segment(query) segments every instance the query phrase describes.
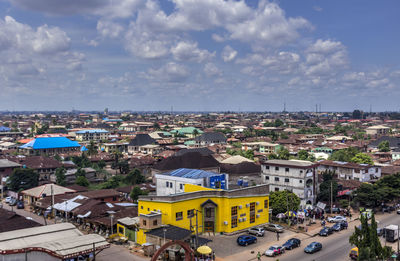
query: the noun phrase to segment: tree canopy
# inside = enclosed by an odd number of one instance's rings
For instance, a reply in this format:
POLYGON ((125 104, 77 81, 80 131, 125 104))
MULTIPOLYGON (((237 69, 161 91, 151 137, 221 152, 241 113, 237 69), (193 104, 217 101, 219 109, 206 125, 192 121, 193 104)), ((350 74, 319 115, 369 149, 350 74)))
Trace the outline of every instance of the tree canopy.
POLYGON ((380 152, 389 152, 390 150, 390 148, 389 141, 381 141, 383 142, 379 143, 378 148, 380 152))
POLYGON ((56 179, 56 184, 60 185, 61 186, 65 186, 66 184, 66 178, 65 173, 66 175, 66 170, 63 166, 61 167, 56 169, 55 175, 56 179))
POLYGON ((86 177, 82 176, 78 176, 76 179, 75 183, 78 185, 86 187, 88 187, 90 184, 86 177))
POLYGON ((297 195, 292 192, 290 192, 285 190, 283 191, 275 191, 271 193, 270 194, 270 208, 272 208, 272 212, 274 216, 275 216, 280 213, 285 213, 288 209, 291 211, 296 211, 299 209, 300 203, 300 199, 297 195))
POLYGON ((141 173, 139 169, 135 168, 135 169, 129 172, 125 178, 125 183, 134 185, 144 183, 146 180, 144 176, 141 173))
POLYGON ((355 157, 356 154, 360 152, 357 148, 352 147, 348 147, 350 148, 338 150, 332 153, 332 154, 329 158, 329 160, 347 162, 351 162, 352 158, 355 157))
POLYGON ((365 164, 374 165, 374 163, 372 159, 372 157, 365 153, 358 153, 351 159, 351 163, 352 162, 360 164, 365 164))
POLYGON ((12 173, 9 177, 7 186, 13 191, 20 191, 29 189, 38 186, 38 183, 39 175, 34 169, 26 168, 16 168, 18 169, 14 169, 12 173))
POLYGON ((322 173, 323 181, 320 185, 320 190, 318 194, 318 200, 326 202, 330 202, 331 195, 331 191, 332 189, 333 200, 335 199, 337 194, 338 189, 338 185, 336 181, 335 179, 334 181, 335 172, 333 171, 327 170, 322 173))
POLYGON ((145 191, 141 190, 141 188, 137 186, 135 186, 132 190, 130 194, 131 199, 136 202, 138 199, 140 195, 145 195, 149 194, 145 191))

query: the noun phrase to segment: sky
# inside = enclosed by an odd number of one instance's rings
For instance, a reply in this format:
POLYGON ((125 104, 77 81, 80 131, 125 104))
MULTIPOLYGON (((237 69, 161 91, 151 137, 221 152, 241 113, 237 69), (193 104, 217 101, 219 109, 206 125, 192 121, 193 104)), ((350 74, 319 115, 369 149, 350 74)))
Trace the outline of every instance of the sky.
POLYGON ((139 111, 203 111, 282 111, 284 102, 288 111, 314 111, 316 104, 321 104, 321 111, 351 111, 355 109, 379 111, 400 111, 400 30, 400 0, 301 0, 259 1, 209 0, 0 0, 0 110, 102 110, 107 107, 112 111, 132 110, 139 111))

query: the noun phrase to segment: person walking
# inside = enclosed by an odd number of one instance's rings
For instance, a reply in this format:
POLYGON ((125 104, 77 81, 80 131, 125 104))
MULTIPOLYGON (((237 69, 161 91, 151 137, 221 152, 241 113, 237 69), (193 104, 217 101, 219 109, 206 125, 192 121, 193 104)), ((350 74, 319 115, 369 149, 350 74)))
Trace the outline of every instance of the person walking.
POLYGON ((261 259, 261 253, 259 251, 257 254, 257 260, 260 261, 261 259))
POLYGON ((277 240, 278 242, 279 240, 279 232, 276 232, 277 240))

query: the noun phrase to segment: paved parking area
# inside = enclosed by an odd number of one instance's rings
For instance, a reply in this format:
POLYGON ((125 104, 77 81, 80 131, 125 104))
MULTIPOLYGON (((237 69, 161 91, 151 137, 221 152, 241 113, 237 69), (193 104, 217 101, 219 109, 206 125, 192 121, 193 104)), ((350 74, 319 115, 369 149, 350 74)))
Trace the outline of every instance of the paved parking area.
MULTIPOLYGON (((201 237, 209 238, 214 241, 207 244, 215 251, 216 256, 219 257, 224 258, 244 251, 248 251, 249 253, 258 247, 267 243, 277 242, 276 232, 272 232, 266 231, 263 237, 257 237, 257 243, 246 246, 239 246, 236 241, 239 235, 249 234, 245 232, 239 234, 227 236, 228 235, 217 235, 213 236, 201 235, 201 237)), ((297 233, 291 231, 285 230, 286 231, 280 234, 280 238, 291 236, 297 233)))

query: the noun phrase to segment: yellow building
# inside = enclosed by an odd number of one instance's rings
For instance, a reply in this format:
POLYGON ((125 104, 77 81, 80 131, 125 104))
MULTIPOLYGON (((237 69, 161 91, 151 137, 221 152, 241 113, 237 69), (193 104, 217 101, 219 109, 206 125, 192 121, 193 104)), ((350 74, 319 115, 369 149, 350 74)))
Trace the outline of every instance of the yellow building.
MULTIPOLYGON (((269 221, 269 192, 268 185, 261 185, 231 190, 221 190, 211 189, 189 184, 185 184, 185 193, 163 196, 143 196, 139 198, 139 216, 145 216, 157 212, 161 213, 161 223, 175 226, 194 231, 196 222, 196 212, 198 221, 199 233, 204 233, 208 232, 215 233, 230 233, 266 223, 269 221)), ((145 219, 141 219, 140 228, 138 235, 138 243, 142 244, 146 242, 145 232, 149 230, 148 223, 147 225, 145 219)))

